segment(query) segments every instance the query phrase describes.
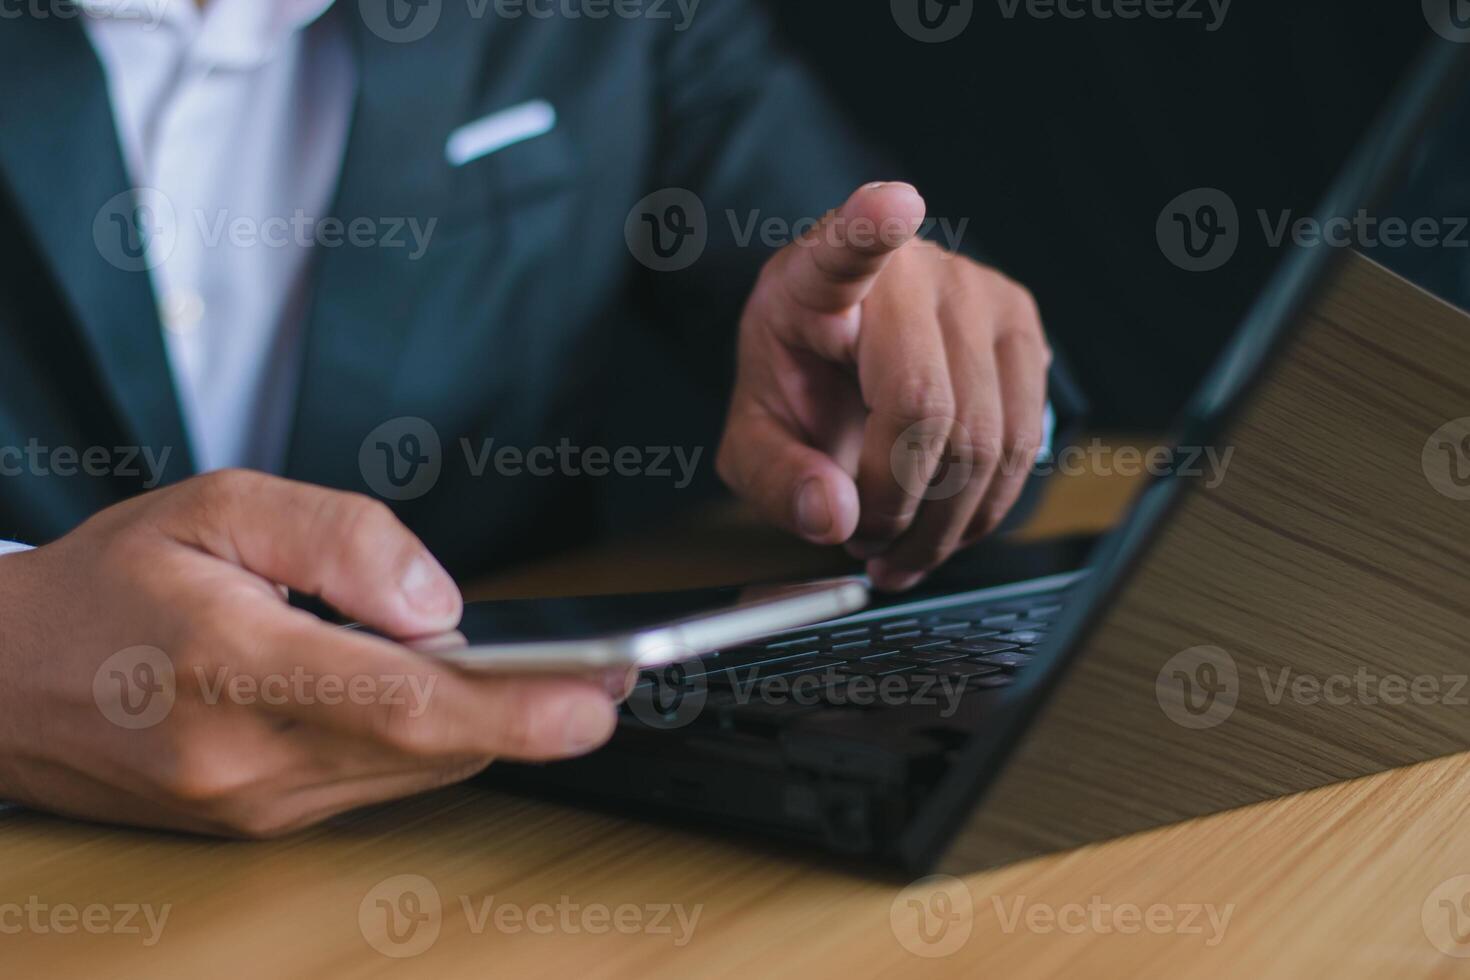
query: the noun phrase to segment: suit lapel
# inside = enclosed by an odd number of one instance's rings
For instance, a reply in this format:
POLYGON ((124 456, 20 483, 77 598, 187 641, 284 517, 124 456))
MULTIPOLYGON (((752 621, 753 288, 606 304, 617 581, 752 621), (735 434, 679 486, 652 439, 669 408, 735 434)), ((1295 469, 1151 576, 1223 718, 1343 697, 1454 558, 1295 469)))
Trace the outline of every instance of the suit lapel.
POLYGON ((50 18, 9 20, 0 32, 0 86, 7 94, 0 102, 0 171, 75 316, 76 324, 87 339, 112 408, 140 446, 172 447, 166 480, 180 480, 192 470, 188 441, 171 376, 146 262, 137 247, 140 203, 147 222, 148 197, 135 195, 122 158, 103 73, 77 19, 50 18))
MULTIPOLYGON (((447 135, 464 120, 477 77, 476 62, 484 53, 484 23, 451 25, 452 5, 445 5, 441 22, 426 38, 407 43, 387 40, 364 25, 358 3, 339 2, 329 15, 347 17, 358 65, 359 83, 347 149, 331 215, 344 225, 365 218, 377 223, 406 220, 437 223, 455 207, 444 150, 447 135)), ((324 483, 338 482, 355 469, 360 441, 394 403, 413 395, 400 389, 412 380, 401 377, 401 353, 425 307, 423 278, 432 262, 416 262, 407 248, 351 247, 318 250, 314 258, 313 292, 299 394, 287 467, 289 476, 324 483)))

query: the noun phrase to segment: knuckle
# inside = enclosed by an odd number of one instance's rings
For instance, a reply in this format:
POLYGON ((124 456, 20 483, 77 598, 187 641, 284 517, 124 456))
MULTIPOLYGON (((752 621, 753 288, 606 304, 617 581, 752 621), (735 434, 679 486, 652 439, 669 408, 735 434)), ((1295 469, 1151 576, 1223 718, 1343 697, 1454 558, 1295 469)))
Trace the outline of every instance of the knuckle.
POLYGON ((186 534, 203 542, 209 550, 227 552, 232 548, 229 530, 239 512, 241 501, 254 494, 266 479, 260 474, 238 469, 225 469, 194 477, 185 485, 186 489, 180 498, 183 506, 183 527, 186 534))
POLYGON ((1004 307, 1012 312, 1005 318, 1003 328, 1007 335, 1024 343, 1035 346, 1043 356, 1045 363, 1049 366, 1053 357, 1053 353, 1045 333, 1040 306, 1033 293, 1027 288, 1009 279, 1004 279, 1004 307))
POLYGON ((345 532, 344 537, 349 541, 373 540, 383 535, 393 533, 398 527, 397 519, 389 507, 382 502, 360 494, 343 494, 334 501, 345 532))
POLYGON ((257 776, 245 754, 219 750, 213 740, 191 740, 175 747, 163 777, 161 789, 170 800, 194 810, 208 812, 221 817, 227 816, 241 800, 245 792, 255 784, 257 776))
POLYGON ((994 421, 989 419, 972 419, 959 425, 951 439, 951 447, 958 456, 972 461, 975 469, 983 473, 989 473, 1001 461, 1004 451, 1003 437, 994 421))
POLYGON ((447 735, 434 712, 419 713, 416 706, 408 699, 394 699, 379 705, 373 715, 375 738, 403 756, 416 759, 429 759, 445 754, 448 747, 447 735))
POLYGON ((360 494, 340 493, 324 498, 314 524, 317 534, 327 537, 322 549, 344 570, 357 566, 363 559, 380 561, 386 551, 396 553, 393 544, 401 529, 398 519, 386 504, 360 494))
POLYGON ((1029 471, 1033 466, 1042 446, 1041 432, 1039 427, 1018 432, 1008 438, 1004 447, 1004 460, 1009 469, 1022 473, 1029 471))
POLYGON ((899 421, 916 423, 934 419, 953 420, 955 412, 955 397, 950 385, 943 378, 907 377, 896 386, 891 399, 891 412, 899 421))
POLYGON ((515 758, 534 756, 546 740, 541 715, 529 700, 516 700, 507 705, 499 719, 497 743, 496 749, 499 754, 515 758))
POLYGON ((1012 307, 1023 325, 1033 328, 1038 332, 1042 321, 1040 306, 1035 296, 1030 289, 1013 280, 1007 279, 1007 290, 1012 307))
POLYGON ((236 469, 224 469, 194 477, 189 482, 191 501, 196 507, 210 513, 226 510, 242 497, 259 485, 260 477, 248 471, 236 469))

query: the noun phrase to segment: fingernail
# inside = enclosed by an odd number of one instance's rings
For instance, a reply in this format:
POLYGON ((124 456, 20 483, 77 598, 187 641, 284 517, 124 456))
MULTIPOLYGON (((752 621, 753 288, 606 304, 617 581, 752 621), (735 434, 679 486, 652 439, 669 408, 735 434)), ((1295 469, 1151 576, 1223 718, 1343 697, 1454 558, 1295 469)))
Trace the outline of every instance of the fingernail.
POLYGON ((832 526, 832 517, 826 493, 820 480, 813 479, 807 481, 799 490, 796 503, 796 516, 799 529, 804 536, 817 540, 824 538, 830 531, 832 526))
POLYGON ((890 189, 901 190, 905 190, 919 197, 919 190, 912 184, 905 181, 878 181, 866 185, 865 189, 871 191, 890 189))
POLYGON ((606 672, 603 679, 604 687, 610 697, 620 704, 627 700, 638 681, 640 672, 638 668, 632 668, 626 671, 619 669, 606 672))
POLYGON ((611 734, 613 726, 612 714, 606 707, 593 701, 582 700, 575 703, 568 716, 564 736, 564 745, 567 751, 575 753, 587 751, 602 744, 611 734))
POLYGON ((401 581, 401 589, 412 611, 437 622, 455 617, 460 605, 457 586, 445 570, 428 555, 420 555, 411 562, 401 581))
POLYGON ((868 573, 876 589, 885 592, 904 592, 913 588, 925 579, 925 573, 906 571, 892 568, 880 562, 873 564, 868 573))

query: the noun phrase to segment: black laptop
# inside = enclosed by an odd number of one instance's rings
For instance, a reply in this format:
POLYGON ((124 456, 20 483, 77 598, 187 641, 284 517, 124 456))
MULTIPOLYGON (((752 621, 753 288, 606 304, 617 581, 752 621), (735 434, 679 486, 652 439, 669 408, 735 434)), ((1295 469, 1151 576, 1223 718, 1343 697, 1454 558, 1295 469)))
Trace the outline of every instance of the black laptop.
MULTIPOLYGON (((622 711, 620 728, 610 746, 584 759, 543 766, 496 767, 496 783, 625 812, 782 840, 905 873, 973 870, 1141 830, 1470 747, 1470 710, 1451 701, 1456 672, 1470 670, 1470 562, 1463 561, 1470 505, 1436 488, 1428 473, 1434 431, 1470 410, 1470 351, 1457 336, 1459 314, 1348 249, 1323 246, 1289 251, 1176 429, 1166 472, 1152 480, 1123 524, 1084 558, 1064 547, 1046 575, 1020 564, 1009 583, 946 580, 945 589, 644 675, 622 711), (1334 678, 1438 680, 1439 699, 1388 704, 1370 692, 1330 700, 1334 678), (1208 449, 1232 465, 1217 482, 1198 463, 1208 449), (1317 684, 1317 698, 1298 696, 1302 676, 1317 684)), ((1432 41, 1327 195, 1317 221, 1350 219, 1390 187, 1407 155, 1462 82, 1470 45, 1432 41)))

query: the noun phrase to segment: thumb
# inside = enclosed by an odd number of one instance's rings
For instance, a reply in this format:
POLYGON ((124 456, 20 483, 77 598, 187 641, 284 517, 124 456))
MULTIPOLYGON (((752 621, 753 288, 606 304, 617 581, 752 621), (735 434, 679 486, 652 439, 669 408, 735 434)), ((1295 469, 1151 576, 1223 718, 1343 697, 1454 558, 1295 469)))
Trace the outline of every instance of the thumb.
POLYGON ((344 615, 399 640, 448 632, 458 625, 464 605, 458 587, 420 541, 385 505, 366 497, 244 471, 224 471, 187 481, 176 489, 186 503, 173 514, 165 529, 178 539, 242 567, 269 581, 322 599, 344 615))

